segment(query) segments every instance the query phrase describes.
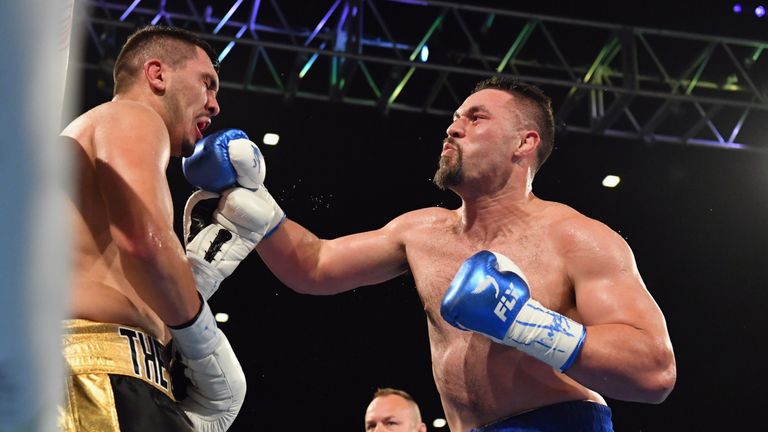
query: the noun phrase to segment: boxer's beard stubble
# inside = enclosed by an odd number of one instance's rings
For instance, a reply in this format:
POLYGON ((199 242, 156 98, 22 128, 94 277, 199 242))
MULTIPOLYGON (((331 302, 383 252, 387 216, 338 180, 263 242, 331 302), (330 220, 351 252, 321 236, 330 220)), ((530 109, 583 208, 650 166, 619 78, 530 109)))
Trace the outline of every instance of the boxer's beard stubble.
POLYGON ((445 190, 452 186, 460 185, 463 181, 463 171, 462 163, 463 157, 461 147, 449 138, 444 141, 451 143, 456 150, 455 160, 449 156, 441 157, 439 161, 439 167, 434 176, 433 177, 433 183, 442 190, 445 190))
MULTIPOLYGON (((177 93, 168 91, 166 94, 164 99, 166 112, 169 119, 169 133, 172 139, 173 141, 175 132, 172 128, 177 128, 184 124, 182 102, 179 95, 177 93)), ((180 156, 187 157, 192 155, 196 143, 190 142, 188 137, 182 134, 178 150, 179 154, 174 154, 174 143, 171 144, 172 154, 175 156, 180 156)))

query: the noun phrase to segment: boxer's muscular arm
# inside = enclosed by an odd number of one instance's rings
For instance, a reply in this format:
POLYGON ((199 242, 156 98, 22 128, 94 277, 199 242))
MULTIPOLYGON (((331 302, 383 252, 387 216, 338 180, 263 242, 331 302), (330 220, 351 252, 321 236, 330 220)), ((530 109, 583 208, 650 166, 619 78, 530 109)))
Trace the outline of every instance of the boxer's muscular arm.
POLYGON ((565 255, 568 273, 575 288, 577 309, 582 323, 587 327, 587 335, 580 356, 566 374, 586 386, 610 398, 651 403, 661 403, 672 390, 676 377, 675 361, 663 314, 647 290, 640 276, 631 249, 620 236, 599 222, 586 219, 575 223, 579 233, 565 255))
POLYGON ((142 298, 168 326, 182 324, 193 318, 201 306, 191 273, 182 248, 172 226, 173 208, 165 173, 170 153, 169 138, 165 126, 160 117, 148 108, 137 104, 124 102, 113 107, 111 112, 99 121, 94 132, 95 171, 109 215, 111 236, 120 250, 121 263, 128 279, 142 298))
MULTIPOLYGON (((403 273, 407 268, 404 246, 401 240, 404 222, 414 218, 401 216, 382 229, 331 240, 322 240, 295 222, 284 219, 285 214, 262 184, 265 177, 264 161, 256 145, 249 141, 243 131, 231 129, 215 133, 199 142, 193 155, 184 160, 184 171, 188 181, 204 190, 219 192, 233 186, 233 182, 255 191, 248 193, 236 192, 241 199, 231 201, 230 215, 246 215, 249 222, 242 227, 259 232, 255 241, 259 245, 255 248, 275 275, 284 283, 296 291, 314 294, 332 294, 345 291, 359 286, 379 283, 403 273)), ((214 287, 206 292, 215 292, 218 277, 197 264, 197 248, 188 246, 188 254, 192 251, 191 261, 202 285, 214 287)), ((228 219, 223 209, 218 215, 228 219)))
POLYGON ((377 284, 393 278, 407 271, 408 267, 404 245, 401 239, 412 218, 409 213, 398 217, 381 229, 346 236, 331 240, 320 239, 309 231, 292 220, 286 219, 281 226, 269 238, 264 240, 257 246, 256 250, 273 273, 286 285, 299 292, 321 295, 344 292, 361 286, 377 284))

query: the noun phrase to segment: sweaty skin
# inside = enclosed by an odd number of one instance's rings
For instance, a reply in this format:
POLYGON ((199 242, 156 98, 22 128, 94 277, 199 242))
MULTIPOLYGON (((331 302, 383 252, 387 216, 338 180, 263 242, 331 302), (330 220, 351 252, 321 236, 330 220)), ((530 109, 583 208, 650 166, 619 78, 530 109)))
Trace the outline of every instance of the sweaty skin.
POLYGON ((504 232, 485 242, 475 243, 459 232, 460 217, 456 212, 440 209, 424 209, 404 215, 404 219, 410 219, 411 229, 403 233, 408 262, 427 316, 434 379, 451 425, 459 425, 458 430, 479 426, 522 411, 567 400, 589 400, 605 404, 601 396, 539 361, 514 349, 492 342, 482 335, 459 331, 445 322, 440 315, 440 303, 447 287, 465 259, 480 249, 494 250, 503 254, 523 268, 532 287, 531 296, 547 307, 582 322, 575 305, 575 296, 562 259, 562 251, 568 248, 571 241, 564 224, 573 223, 569 218, 578 218, 576 212, 564 206, 538 200, 531 200, 527 214, 513 220, 499 221, 501 226, 506 222, 504 232))
POLYGON ((664 318, 640 277, 630 248, 621 237, 605 225, 583 215, 568 206, 536 198, 531 189, 539 134, 535 131, 507 126, 514 123, 514 98, 504 91, 485 89, 471 95, 457 111, 441 155, 441 164, 451 165, 463 161, 464 179, 450 188, 463 199, 459 209, 427 208, 406 213, 378 230, 327 240, 320 239, 290 219, 256 249, 279 279, 296 291, 314 294, 332 294, 383 282, 410 270, 427 316, 433 373, 451 431, 466 431, 528 410, 562 401, 585 400, 606 404, 600 393, 612 398, 659 404, 670 392, 675 380, 675 362, 664 318), (521 268, 530 283, 531 297, 546 307, 584 324, 588 331, 581 354, 565 375, 549 366, 513 348, 490 341, 485 336, 456 329, 445 322, 439 312, 441 300, 462 262, 482 248, 505 254, 521 268))
POLYGON ((170 337, 159 315, 141 298, 140 293, 154 290, 154 284, 142 275, 141 254, 147 254, 154 247, 176 254, 168 229, 172 224, 171 196, 164 179, 169 157, 168 135, 159 116, 143 105, 131 101, 119 102, 113 101, 93 109, 76 120, 64 131, 76 155, 77 172, 76 197, 72 202, 71 211, 74 221, 74 253, 72 309, 73 317, 102 322, 111 322, 137 326, 147 330, 164 342, 170 337), (130 122, 117 123, 121 117, 142 121, 146 128, 140 134, 155 137, 155 144, 141 148, 146 139, 131 141, 132 135, 130 122), (136 156, 136 161, 124 160, 121 149, 136 156), (140 170, 115 165, 132 165, 144 162, 146 166, 140 170), (126 140, 112 140, 107 146, 108 136, 118 134, 126 140), (158 181, 154 187, 146 182, 151 179, 158 181), (151 190, 150 194, 142 196, 141 190, 151 190), (122 142, 126 142, 124 150, 119 147, 122 142), (146 231, 146 236, 140 234, 141 229, 146 231), (126 251, 135 251, 135 257, 126 251))
POLYGON ((173 206, 165 171, 171 157, 189 153, 205 127, 219 111, 215 96, 217 77, 210 60, 202 49, 196 47, 196 56, 175 70, 157 61, 147 68, 151 83, 143 82, 111 101, 91 109, 70 123, 61 134, 64 144, 69 146, 74 156, 76 177, 75 192, 70 201, 74 248, 71 317, 141 327, 165 343, 170 337, 167 326, 185 323, 197 314, 200 303, 189 266, 178 238, 173 230, 173 206))

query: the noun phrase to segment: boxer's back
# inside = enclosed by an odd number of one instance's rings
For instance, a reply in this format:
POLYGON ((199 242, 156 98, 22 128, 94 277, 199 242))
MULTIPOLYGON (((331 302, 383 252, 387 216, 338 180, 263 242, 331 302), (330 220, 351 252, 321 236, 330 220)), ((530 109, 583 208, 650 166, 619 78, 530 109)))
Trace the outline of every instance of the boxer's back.
POLYGON ((73 239, 72 317, 102 322, 120 323, 143 328, 163 341, 167 339, 165 326, 155 313, 140 299, 121 263, 120 252, 112 236, 110 216, 106 200, 110 192, 99 184, 96 163, 104 164, 96 159, 97 147, 106 143, 99 142, 99 128, 101 123, 108 122, 120 113, 120 109, 112 102, 95 108, 76 119, 62 133, 62 138, 71 149, 75 177, 70 209, 73 239))

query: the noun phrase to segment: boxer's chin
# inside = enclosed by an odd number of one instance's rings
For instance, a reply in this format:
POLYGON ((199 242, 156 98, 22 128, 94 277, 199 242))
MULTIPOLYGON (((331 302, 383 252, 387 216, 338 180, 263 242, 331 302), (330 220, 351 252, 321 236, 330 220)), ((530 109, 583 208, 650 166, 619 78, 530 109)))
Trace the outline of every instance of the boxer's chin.
POLYGON ((192 155, 194 151, 195 147, 195 143, 190 142, 185 140, 186 141, 182 141, 181 146, 181 156, 184 157, 188 157, 192 155))
POLYGON ((460 185, 463 180, 463 173, 460 161, 453 162, 449 157, 441 157, 438 169, 433 177, 433 183, 442 190, 450 189, 450 187, 460 185))

